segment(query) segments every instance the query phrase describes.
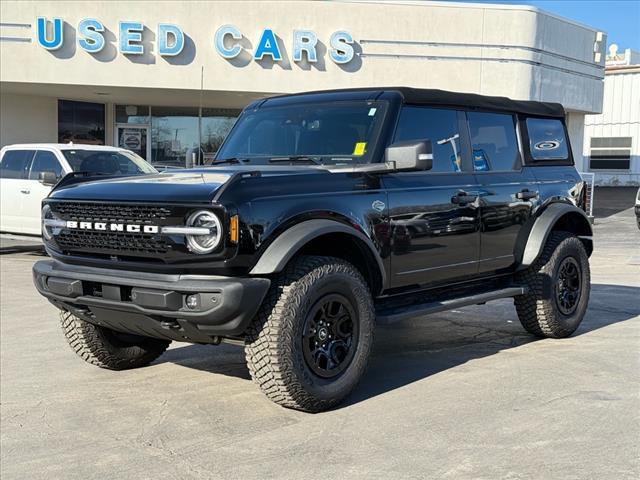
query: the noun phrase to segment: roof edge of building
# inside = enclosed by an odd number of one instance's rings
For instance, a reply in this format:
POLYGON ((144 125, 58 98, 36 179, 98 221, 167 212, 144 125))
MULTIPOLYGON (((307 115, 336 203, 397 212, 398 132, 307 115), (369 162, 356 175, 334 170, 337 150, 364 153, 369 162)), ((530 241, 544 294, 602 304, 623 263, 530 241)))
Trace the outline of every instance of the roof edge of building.
POLYGON ((426 0, 333 0, 329 0, 333 2, 348 3, 363 3, 400 5, 425 7, 423 6, 435 6, 455 8, 480 8, 500 10, 514 10, 527 11, 548 16, 576 26, 597 32, 602 31, 601 29, 577 21, 548 11, 531 5, 521 4, 483 3, 473 3, 452 1, 426 0))

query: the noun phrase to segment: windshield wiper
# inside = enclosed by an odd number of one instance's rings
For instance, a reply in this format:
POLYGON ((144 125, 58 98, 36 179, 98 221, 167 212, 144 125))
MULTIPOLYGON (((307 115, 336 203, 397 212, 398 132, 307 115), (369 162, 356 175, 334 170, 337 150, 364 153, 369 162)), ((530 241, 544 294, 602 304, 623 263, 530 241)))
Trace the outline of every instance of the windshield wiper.
POLYGON ((317 165, 322 165, 322 162, 313 158, 309 156, 303 155, 295 155, 291 156, 279 157, 274 157, 269 160, 270 163, 302 163, 309 164, 309 163, 317 165))
POLYGON ((230 164, 235 164, 246 163, 250 161, 251 160, 247 158, 243 158, 232 157, 228 158, 214 161, 209 165, 230 164))

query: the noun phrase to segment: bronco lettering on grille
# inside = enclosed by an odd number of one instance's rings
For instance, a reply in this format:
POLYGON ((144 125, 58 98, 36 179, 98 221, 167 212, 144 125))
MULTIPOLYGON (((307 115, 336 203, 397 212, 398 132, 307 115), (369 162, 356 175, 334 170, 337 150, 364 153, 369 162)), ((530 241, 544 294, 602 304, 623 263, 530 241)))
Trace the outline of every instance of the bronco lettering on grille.
POLYGON ((66 228, 71 229, 92 230, 101 231, 122 232, 155 234, 159 232, 159 227, 155 225, 147 225, 131 224, 115 223, 76 221, 66 221, 66 228))

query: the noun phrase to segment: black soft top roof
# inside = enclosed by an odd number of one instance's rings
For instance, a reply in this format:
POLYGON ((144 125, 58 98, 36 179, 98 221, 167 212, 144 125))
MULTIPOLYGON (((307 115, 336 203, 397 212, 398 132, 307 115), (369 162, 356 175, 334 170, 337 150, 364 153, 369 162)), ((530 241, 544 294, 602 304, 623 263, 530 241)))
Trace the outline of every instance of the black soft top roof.
POLYGON ((441 106, 469 108, 483 110, 521 113, 529 115, 564 118, 565 114, 563 106, 559 103, 513 100, 506 97, 488 96, 475 94, 454 92, 434 89, 420 89, 408 87, 384 87, 380 88, 362 88, 316 91, 273 97, 266 100, 255 102, 262 105, 269 106, 295 99, 301 101, 318 101, 323 97, 330 96, 329 100, 364 99, 375 99, 386 93, 397 92, 402 96, 406 104, 441 106))

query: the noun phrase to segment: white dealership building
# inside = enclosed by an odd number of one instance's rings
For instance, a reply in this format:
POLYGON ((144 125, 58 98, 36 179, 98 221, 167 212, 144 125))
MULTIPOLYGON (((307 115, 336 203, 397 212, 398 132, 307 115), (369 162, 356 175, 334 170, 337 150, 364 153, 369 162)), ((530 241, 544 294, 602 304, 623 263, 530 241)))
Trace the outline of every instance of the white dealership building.
POLYGON ((584 171, 594 173, 595 183, 601 186, 640 186, 640 52, 629 49, 619 53, 617 45, 612 44, 606 60, 604 96, 602 114, 585 116, 584 161, 584 171))
POLYGON ((372 86, 413 86, 562 103, 569 113, 568 120, 576 161, 581 164, 585 115, 599 113, 602 107, 606 35, 594 28, 526 6, 410 1, 295 1, 279 2, 257 1, 212 2, 196 1, 48 1, 28 2, 4 0, 0 5, 0 145, 22 142, 64 142, 120 144, 137 151, 153 163, 183 165, 195 157, 200 162, 213 154, 240 111, 250 100, 268 95, 323 89, 372 86))

